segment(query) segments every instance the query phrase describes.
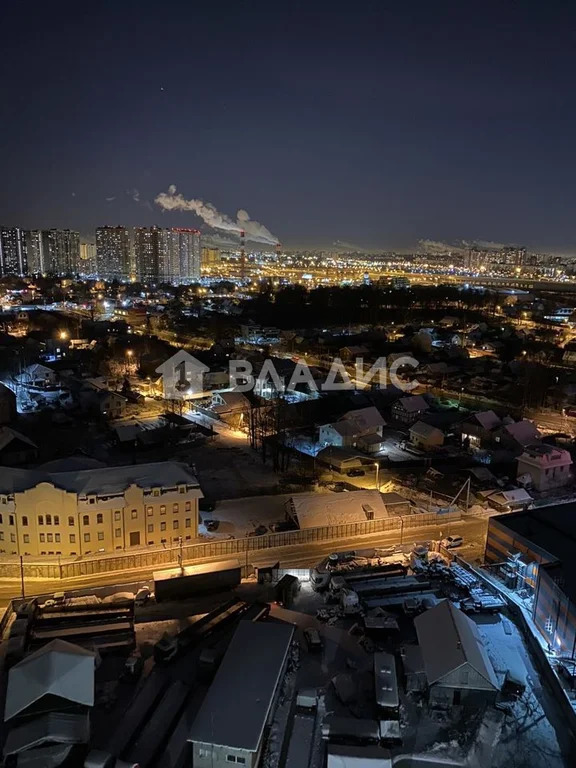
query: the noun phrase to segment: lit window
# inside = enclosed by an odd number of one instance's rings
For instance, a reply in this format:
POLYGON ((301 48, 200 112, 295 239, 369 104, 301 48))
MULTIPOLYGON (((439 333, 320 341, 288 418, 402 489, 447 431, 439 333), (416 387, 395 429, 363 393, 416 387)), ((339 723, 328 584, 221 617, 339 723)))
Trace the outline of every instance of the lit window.
POLYGON ((191 502, 189 501, 188 500, 185 504, 185 511, 187 512, 191 511, 191 502))
POLYGON ((54 534, 51 533, 47 534, 47 539, 48 543, 54 542, 53 541, 53 535, 54 534))
POLYGON ((121 512, 117 510, 114 513, 114 520, 116 521, 120 521, 121 517, 121 512))
POLYGON ((41 533, 39 536, 40 542, 45 542, 45 534, 41 533))
POLYGON ((131 517, 132 519, 136 519, 138 514, 137 509, 132 509, 131 512, 131 517))
POLYGON ((160 508, 160 513, 161 515, 165 515, 166 513, 166 507, 165 505, 161 505, 160 508))
POLYGON ((30 536, 28 534, 24 534, 23 537, 23 542, 25 543, 29 543, 30 541, 30 536))
POLYGON ((174 503, 173 506, 173 513, 178 513, 179 511, 179 507, 178 503, 174 503))
POLYGON ((147 513, 147 516, 152 516, 153 514, 153 508, 152 506, 148 506, 146 509, 147 513))
POLYGON ((121 538, 122 534, 122 532, 121 528, 116 528, 115 531, 115 537, 117 538, 121 538))
POLYGON ((75 534, 70 534, 69 537, 69 541, 71 544, 75 544, 76 543, 75 534))
POLYGON ((56 544, 57 542, 58 544, 61 540, 61 534, 57 533, 55 534, 54 535, 56 544))

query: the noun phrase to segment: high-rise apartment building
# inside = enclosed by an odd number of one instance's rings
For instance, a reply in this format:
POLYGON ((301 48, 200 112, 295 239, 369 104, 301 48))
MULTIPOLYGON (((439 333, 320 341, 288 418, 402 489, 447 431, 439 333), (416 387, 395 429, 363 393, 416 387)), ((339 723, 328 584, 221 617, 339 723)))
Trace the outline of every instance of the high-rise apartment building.
POLYGON ((94 243, 86 242, 80 242, 80 260, 78 268, 79 273, 85 275, 92 275, 96 273, 96 247, 94 243))
POLYGON ((0 275, 24 275, 28 273, 26 240, 24 230, 17 227, 0 227, 0 275))
POLYGON ((163 260, 162 254, 165 247, 162 229, 155 226, 151 227, 142 227, 134 228, 134 256, 135 272, 137 279, 144 282, 157 281, 160 277, 161 272, 160 267, 163 260))
POLYGON ((201 264, 208 267, 219 264, 221 261, 221 254, 219 248, 209 247, 202 247, 201 252, 201 264))
POLYGON ((45 270, 45 264, 42 233, 42 230, 28 230, 25 235, 27 252, 28 270, 28 274, 42 274, 45 270))
POLYGON ((74 231, 68 230, 51 229, 42 231, 42 244, 44 256, 44 267, 47 272, 63 275, 76 273, 78 271, 80 262, 80 240, 79 233, 74 231))
POLYGON ((194 229, 178 228, 162 230, 160 254, 160 278, 165 281, 174 283, 191 282, 200 278, 201 254, 200 232, 194 229))
POLYGON ((182 228, 163 229, 156 227, 147 228, 143 227, 134 229, 134 248, 135 270, 138 279, 144 281, 161 281, 174 283, 189 282, 199 279, 200 275, 201 247, 200 234, 198 230, 182 228))
POLYGON ((127 279, 131 274, 130 255, 130 237, 128 228, 120 226, 115 227, 105 226, 96 229, 96 271, 100 277, 108 279, 127 279))

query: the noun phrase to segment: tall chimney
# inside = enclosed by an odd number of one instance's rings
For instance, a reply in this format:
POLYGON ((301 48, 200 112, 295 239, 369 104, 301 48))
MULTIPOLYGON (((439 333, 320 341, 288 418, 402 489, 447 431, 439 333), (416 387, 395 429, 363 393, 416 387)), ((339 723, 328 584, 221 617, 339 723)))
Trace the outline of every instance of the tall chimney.
POLYGON ((242 280, 244 280, 246 276, 246 268, 245 245, 245 231, 241 229, 240 234, 240 275, 242 280))
POLYGON ((281 253, 281 243, 277 243, 276 248, 276 256, 278 261, 280 261, 281 253))

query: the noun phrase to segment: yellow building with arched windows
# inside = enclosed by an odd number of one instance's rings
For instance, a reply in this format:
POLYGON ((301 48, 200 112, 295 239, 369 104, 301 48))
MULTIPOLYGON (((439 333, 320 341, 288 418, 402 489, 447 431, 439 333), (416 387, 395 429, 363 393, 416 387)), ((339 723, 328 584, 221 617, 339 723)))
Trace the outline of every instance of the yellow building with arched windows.
POLYGON ((176 462, 158 462, 148 464, 57 472, 0 468, 0 553, 35 556, 49 555, 78 556, 95 555, 147 546, 172 545, 180 540, 193 542, 198 536, 198 504, 202 494, 197 480, 187 465, 176 462))

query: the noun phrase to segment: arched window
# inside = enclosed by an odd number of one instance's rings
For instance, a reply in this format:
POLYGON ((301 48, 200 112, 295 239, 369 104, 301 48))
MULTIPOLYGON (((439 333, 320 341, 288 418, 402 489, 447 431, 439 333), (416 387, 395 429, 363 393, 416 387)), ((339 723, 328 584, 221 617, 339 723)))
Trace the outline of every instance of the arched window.
POLYGON ((97 516, 97 524, 102 524, 103 522, 103 515, 102 513, 98 513, 97 516))
POLYGON ((22 525, 24 526, 28 526, 28 518, 27 516, 23 516, 22 519, 22 525))
POLYGON ((69 516, 68 519, 68 525, 70 526, 74 526, 74 518, 73 516, 69 516))
POLYGON ((54 525, 59 525, 59 517, 60 516, 56 515, 54 517, 54 525))
POLYGON ((44 519, 42 515, 39 515, 38 518, 38 523, 39 525, 43 525, 44 523, 44 519))
POLYGON ((51 515, 47 514, 46 517, 46 525, 51 525, 52 523, 52 519, 51 515))
POLYGON ((83 518, 83 524, 86 526, 90 525, 89 524, 89 517, 88 515, 84 515, 83 518))

